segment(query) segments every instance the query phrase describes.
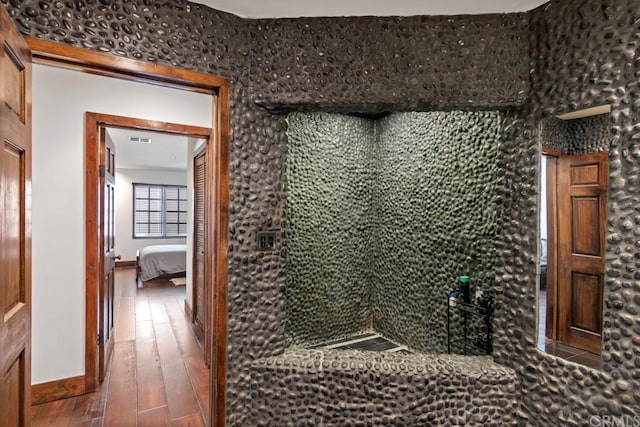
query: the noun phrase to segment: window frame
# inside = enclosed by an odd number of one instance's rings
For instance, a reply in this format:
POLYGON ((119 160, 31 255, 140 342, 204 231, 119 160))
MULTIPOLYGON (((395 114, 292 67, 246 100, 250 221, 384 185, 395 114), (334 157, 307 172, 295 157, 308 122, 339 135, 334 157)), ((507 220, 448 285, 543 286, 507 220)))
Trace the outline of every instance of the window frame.
MULTIPOLYGON (((180 189, 184 189, 186 194, 188 190, 188 185, 172 184, 161 184, 137 182, 132 182, 132 207, 131 211, 132 215, 132 239, 182 239, 187 237, 188 232, 187 228, 188 222, 184 221, 185 227, 185 234, 166 235, 167 223, 167 203, 166 188, 173 188, 178 189, 178 194, 180 193, 180 189), (160 210, 161 218, 160 222, 162 233, 157 235, 145 235, 143 236, 137 235, 136 230, 137 223, 136 218, 137 209, 136 200, 136 187, 143 186, 151 188, 155 187, 160 188, 162 193, 160 210)), ((184 212, 188 218, 188 193, 184 199, 186 210, 178 210, 178 232, 180 227, 180 213, 184 212)), ((177 199, 179 208, 181 199, 177 199)), ((148 197, 147 200, 153 200, 148 197)), ((150 224, 147 220, 146 224, 150 224)))

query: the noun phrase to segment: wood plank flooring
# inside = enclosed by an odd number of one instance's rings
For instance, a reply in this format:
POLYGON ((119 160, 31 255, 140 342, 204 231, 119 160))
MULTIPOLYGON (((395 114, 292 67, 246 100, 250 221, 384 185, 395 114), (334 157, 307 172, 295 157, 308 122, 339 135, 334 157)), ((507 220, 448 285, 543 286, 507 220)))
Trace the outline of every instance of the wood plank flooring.
POLYGON ((33 406, 32 426, 62 427, 67 426, 123 427, 190 426, 203 426, 208 418, 209 396, 209 371, 204 363, 203 354, 184 312, 185 287, 160 286, 156 280, 151 287, 137 289, 135 281, 135 268, 118 268, 116 272, 116 320, 113 356, 105 380, 95 393, 33 406))

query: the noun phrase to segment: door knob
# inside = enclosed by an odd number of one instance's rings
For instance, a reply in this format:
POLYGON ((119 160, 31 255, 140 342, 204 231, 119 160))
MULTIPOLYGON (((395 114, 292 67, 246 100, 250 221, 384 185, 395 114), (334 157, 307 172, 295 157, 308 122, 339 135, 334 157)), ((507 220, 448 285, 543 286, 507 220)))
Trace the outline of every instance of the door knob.
POLYGON ((111 257, 118 260, 121 260, 121 255, 116 255, 118 256, 112 255, 111 257))

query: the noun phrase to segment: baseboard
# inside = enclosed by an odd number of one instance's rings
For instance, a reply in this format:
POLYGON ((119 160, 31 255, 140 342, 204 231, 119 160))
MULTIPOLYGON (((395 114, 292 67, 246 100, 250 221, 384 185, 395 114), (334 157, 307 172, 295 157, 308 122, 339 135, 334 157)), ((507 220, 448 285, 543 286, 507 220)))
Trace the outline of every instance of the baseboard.
POLYGON ((32 405, 35 405, 81 395, 85 393, 85 375, 74 377, 66 378, 45 383, 32 385, 31 389, 32 405))
POLYGON ((194 318, 193 317, 193 313, 191 308, 186 299, 185 298, 184 304, 185 308, 184 309, 186 315, 190 322, 193 322, 194 318))
POLYGON ((204 332, 195 321, 192 309, 185 298, 185 313, 191 324, 192 331, 193 331, 197 341, 200 347, 204 350, 204 332))
POLYGON ((124 260, 126 261, 116 261, 115 264, 116 267, 135 267, 136 265, 136 261, 134 260, 128 261, 124 260))

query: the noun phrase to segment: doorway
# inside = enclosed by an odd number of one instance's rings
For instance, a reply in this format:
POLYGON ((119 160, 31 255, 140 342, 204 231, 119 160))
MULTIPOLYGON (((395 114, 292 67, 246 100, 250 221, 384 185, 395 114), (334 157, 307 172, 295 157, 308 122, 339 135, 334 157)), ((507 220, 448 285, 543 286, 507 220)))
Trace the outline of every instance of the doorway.
MULTIPOLYGON (((212 347, 212 358, 215 368, 211 371, 212 399, 212 422, 221 426, 224 421, 224 380, 226 349, 225 341, 226 325, 226 233, 213 233, 213 230, 227 230, 228 202, 228 139, 229 135, 228 96, 228 83, 225 79, 136 61, 117 58, 39 40, 29 40, 36 63, 46 63, 64 67, 79 68, 104 77, 152 82, 156 85, 209 94, 213 102, 211 148, 208 152, 208 158, 215 171, 210 176, 211 235, 211 243, 212 249, 206 261, 211 266, 210 273, 211 283, 216 286, 216 291, 212 297, 211 305, 213 313, 210 320, 215 323, 210 328, 212 347)), ((89 392, 96 381, 88 380, 83 386, 76 389, 78 393, 89 392)), ((97 334, 89 334, 89 327, 85 334, 86 342, 90 338, 95 349, 97 334)), ((87 275, 87 286, 90 276, 97 276, 101 265, 95 265, 96 270, 87 275)), ((95 318, 96 313, 91 313, 87 304, 87 317, 95 318)), ((88 351, 84 353, 85 361, 93 356, 88 351)), ((88 285, 86 298, 90 298, 89 291, 94 288, 88 285)), ((52 144, 61 148, 62 143, 52 144)), ((177 128, 172 128, 172 132, 179 132, 177 128)), ((139 102, 149 101, 142 97, 139 102)), ((66 164, 74 164, 67 159, 66 164)), ((86 234, 92 239, 97 237, 86 234)), ((74 255, 75 261, 80 258, 74 255)))
MULTIPOLYGON (((86 250, 85 254, 86 270, 86 306, 85 383, 89 385, 86 391, 95 391, 96 382, 104 379, 113 346, 113 339, 115 295, 115 231, 114 227, 115 207, 116 144, 107 133, 107 129, 124 129, 184 136, 189 138, 209 140, 211 130, 207 128, 95 113, 86 113, 85 134, 85 192, 86 250)), ((163 225, 166 221, 165 214, 159 214, 153 225, 163 225)), ((205 254, 209 252, 206 247, 209 241, 208 236, 204 236, 205 254)), ((160 226, 161 236, 166 238, 165 227, 160 226)), ((152 158, 152 153, 148 151, 140 154, 152 158)), ((179 229, 181 224, 179 220, 173 224, 179 229)), ((208 266, 204 265, 204 273, 208 276, 208 266)), ((129 150, 129 155, 135 155, 135 151, 129 150)), ((132 236, 137 236, 135 227, 132 236)), ((133 221, 137 221, 136 212, 133 221)), ((205 355, 205 360, 209 360, 209 356, 205 355)))
POLYGON ((540 350, 596 369, 600 368, 602 343, 607 196, 608 186, 608 132, 606 116, 574 123, 552 122, 549 126, 553 130, 556 146, 562 146, 563 150, 543 145, 541 161, 540 249, 539 313, 537 345, 540 350), (566 145, 557 144, 563 132, 567 132, 566 145), (594 152, 587 152, 587 146, 594 152), (591 141, 586 145, 583 140, 591 141))

